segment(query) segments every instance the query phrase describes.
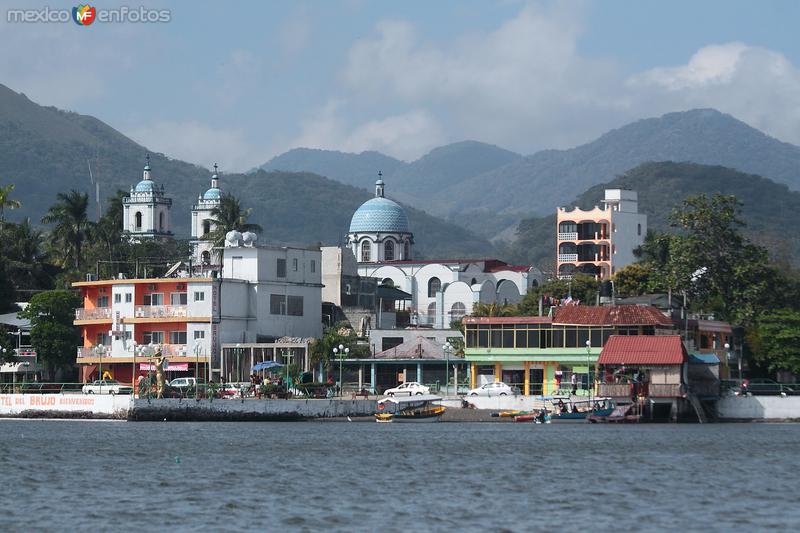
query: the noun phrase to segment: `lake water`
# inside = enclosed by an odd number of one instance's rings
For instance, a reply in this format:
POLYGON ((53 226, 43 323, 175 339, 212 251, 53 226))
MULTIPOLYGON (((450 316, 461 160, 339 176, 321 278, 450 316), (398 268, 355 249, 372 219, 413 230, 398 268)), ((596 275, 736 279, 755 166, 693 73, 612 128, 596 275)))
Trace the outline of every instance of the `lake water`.
POLYGON ((397 424, 313 422, 307 423, 150 423, 1 420, 0 425, 0 469, 4 482, 1 530, 175 530, 364 531, 567 531, 732 530, 795 529, 800 521, 797 478, 800 471, 800 425, 756 424, 607 426, 482 423, 397 424))

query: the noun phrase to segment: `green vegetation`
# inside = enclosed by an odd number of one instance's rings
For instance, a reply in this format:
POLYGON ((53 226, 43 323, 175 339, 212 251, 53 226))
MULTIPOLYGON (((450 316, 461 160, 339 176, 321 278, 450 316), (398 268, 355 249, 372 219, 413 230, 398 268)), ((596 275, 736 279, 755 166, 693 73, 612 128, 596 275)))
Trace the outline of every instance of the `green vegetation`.
POLYGON ((18 314, 31 320, 31 343, 37 353, 39 359, 52 377, 59 370, 74 364, 75 356, 75 347, 80 344, 80 336, 77 329, 73 326, 74 310, 81 305, 81 299, 75 292, 66 290, 55 290, 38 293, 32 297, 26 309, 18 314))
POLYGON ((212 217, 211 222, 216 226, 209 236, 215 247, 219 248, 220 258, 221 258, 227 233, 231 231, 246 232, 261 232, 262 228, 258 224, 248 223, 247 221, 253 209, 243 209, 239 199, 229 194, 223 194, 220 200, 220 205, 212 210, 211 215, 212 217))

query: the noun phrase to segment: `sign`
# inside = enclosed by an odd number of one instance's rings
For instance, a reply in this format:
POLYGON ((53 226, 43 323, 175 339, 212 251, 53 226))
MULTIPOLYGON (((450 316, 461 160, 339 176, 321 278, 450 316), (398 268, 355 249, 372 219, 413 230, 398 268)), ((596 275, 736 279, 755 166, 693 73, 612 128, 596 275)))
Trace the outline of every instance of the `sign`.
MULTIPOLYGON (((189 371, 188 363, 171 363, 163 370, 168 372, 177 371, 189 371)), ((156 365, 148 363, 140 363, 140 370, 147 371, 156 371, 156 365)))
POLYGON ((27 411, 52 412, 90 412, 97 414, 113 415, 126 412, 130 408, 132 398, 128 395, 113 395, 109 394, 97 395, 69 394, 0 394, 0 415, 6 416, 19 414, 27 411))

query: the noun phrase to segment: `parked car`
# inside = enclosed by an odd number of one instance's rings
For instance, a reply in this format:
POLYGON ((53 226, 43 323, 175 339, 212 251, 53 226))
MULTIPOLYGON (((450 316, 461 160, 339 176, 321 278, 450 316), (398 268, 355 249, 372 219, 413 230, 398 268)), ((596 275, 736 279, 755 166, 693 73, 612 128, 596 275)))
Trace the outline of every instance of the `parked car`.
POLYGON ((106 379, 107 380, 96 380, 89 384, 85 384, 81 389, 84 394, 132 394, 134 389, 130 386, 120 384, 118 381, 106 379))
POLYGON ((219 393, 222 398, 241 398, 243 392, 245 397, 249 394, 252 384, 248 382, 232 382, 223 384, 219 390, 219 393))
POLYGON ((410 396, 415 395, 423 395, 431 393, 429 388, 417 382, 406 382, 396 387, 385 390, 384 394, 391 397, 398 395, 406 395, 410 396))
POLYGON ((197 384, 197 380, 193 377, 183 377, 181 378, 176 378, 170 381, 169 384, 170 387, 184 392, 190 388, 195 388, 197 384))
POLYGON ((746 387, 742 387, 742 390, 753 395, 793 395, 798 393, 791 387, 782 384, 770 379, 764 378, 754 378, 746 381, 746 387))
POLYGON ((468 395, 471 396, 505 396, 514 394, 514 389, 510 386, 502 382, 493 382, 491 383, 487 383, 479 387, 469 390, 468 395))

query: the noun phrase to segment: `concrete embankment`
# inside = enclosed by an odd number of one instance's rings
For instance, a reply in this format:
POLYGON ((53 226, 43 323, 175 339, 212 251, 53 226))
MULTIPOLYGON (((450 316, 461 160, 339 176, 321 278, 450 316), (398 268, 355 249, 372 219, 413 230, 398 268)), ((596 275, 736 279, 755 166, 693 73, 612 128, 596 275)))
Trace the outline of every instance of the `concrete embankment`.
POLYGON ((717 405, 717 416, 720 421, 792 421, 796 422, 800 421, 800 396, 727 396, 720 399, 717 405))
POLYGON ((132 407, 128 414, 128 420, 139 421, 287 421, 323 418, 352 417, 361 417, 372 416, 376 408, 376 400, 337 400, 315 399, 275 400, 194 400, 166 399, 156 400, 138 399, 133 401, 132 407))

